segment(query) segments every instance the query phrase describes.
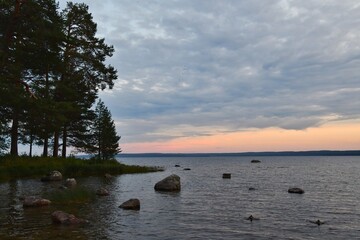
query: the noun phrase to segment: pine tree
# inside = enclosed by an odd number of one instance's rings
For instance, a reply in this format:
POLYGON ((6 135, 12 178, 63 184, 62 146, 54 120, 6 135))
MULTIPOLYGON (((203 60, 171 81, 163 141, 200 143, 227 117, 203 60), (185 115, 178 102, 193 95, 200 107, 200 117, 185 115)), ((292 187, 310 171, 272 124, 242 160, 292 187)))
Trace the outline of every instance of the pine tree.
POLYGON ((104 39, 96 37, 97 27, 88 11, 88 6, 84 4, 74 4, 69 2, 67 6, 62 13, 64 21, 63 29, 65 37, 62 59, 64 68, 61 77, 56 86, 55 100, 65 106, 62 110, 64 121, 60 122, 54 136, 54 155, 56 158, 59 145, 58 137, 62 136, 62 157, 66 157, 66 150, 67 146, 72 145, 80 139, 84 137, 89 124, 91 119, 91 111, 88 111, 94 103, 97 97, 98 90, 107 87, 112 88, 114 80, 117 78, 115 69, 110 65, 105 65, 106 57, 113 56, 114 48, 105 44, 104 39))
POLYGON ((119 141, 121 137, 117 135, 115 125, 110 112, 100 99, 97 104, 94 112, 95 114, 95 118, 89 132, 90 132, 89 136, 79 145, 79 149, 89 153, 95 154, 97 159, 105 160, 113 158, 117 153, 121 152, 121 149, 119 147, 119 141))

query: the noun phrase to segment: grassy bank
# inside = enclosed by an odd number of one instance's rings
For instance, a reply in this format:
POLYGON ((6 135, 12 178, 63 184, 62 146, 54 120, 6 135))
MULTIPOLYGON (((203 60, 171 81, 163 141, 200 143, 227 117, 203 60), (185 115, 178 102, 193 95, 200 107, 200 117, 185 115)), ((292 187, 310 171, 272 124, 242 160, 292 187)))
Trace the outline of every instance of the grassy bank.
POLYGON ((27 178, 34 178, 43 176, 49 172, 54 170, 58 170, 65 176, 79 177, 82 176, 100 176, 106 173, 114 175, 132 173, 142 173, 158 171, 162 169, 154 167, 134 166, 121 164, 115 160, 108 160, 104 161, 96 160, 89 160, 74 158, 75 157, 65 159, 61 158, 39 157, 20 157, 2 156, 0 159, 0 181, 4 181, 12 179, 27 178))

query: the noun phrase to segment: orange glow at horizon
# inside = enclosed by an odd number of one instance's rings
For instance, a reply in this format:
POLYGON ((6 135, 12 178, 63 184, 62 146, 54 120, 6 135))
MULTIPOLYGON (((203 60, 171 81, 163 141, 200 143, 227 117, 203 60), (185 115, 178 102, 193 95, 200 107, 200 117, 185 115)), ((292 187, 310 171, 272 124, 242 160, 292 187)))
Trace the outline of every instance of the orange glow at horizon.
POLYGON ((250 131, 245 131, 208 136, 190 137, 177 138, 172 140, 161 142, 147 142, 120 144, 124 153, 176 153, 233 152, 249 152, 272 151, 296 151, 319 150, 353 150, 360 149, 360 123, 339 123, 337 124, 328 124, 315 128, 311 128, 304 130, 289 130, 274 128, 261 129, 250 131))

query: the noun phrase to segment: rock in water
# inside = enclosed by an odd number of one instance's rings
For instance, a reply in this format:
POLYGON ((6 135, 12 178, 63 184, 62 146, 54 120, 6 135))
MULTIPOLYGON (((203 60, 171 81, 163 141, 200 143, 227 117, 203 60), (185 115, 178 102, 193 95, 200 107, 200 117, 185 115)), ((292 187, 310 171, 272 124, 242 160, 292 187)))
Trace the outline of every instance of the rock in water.
POLYGON ((290 193, 303 194, 304 192, 304 190, 300 188, 290 188, 289 190, 288 188, 288 193, 290 193))
POLYGON ((231 177, 231 173, 223 173, 223 174, 222 178, 225 179, 230 179, 231 177))
POLYGON ((83 219, 79 218, 78 218, 71 214, 66 213, 62 211, 54 211, 51 216, 53 223, 62 224, 72 225, 73 224, 81 224, 89 222, 83 219))
POLYGON ((41 181, 61 181, 62 179, 62 174, 58 171, 53 171, 49 173, 45 176, 41 178, 41 181))
POLYGON ((251 163, 260 163, 262 161, 258 160, 254 159, 255 160, 251 160, 251 163))
POLYGON ((127 210, 140 210, 140 203, 139 199, 131 199, 121 204, 119 207, 127 210))
POLYGON ((155 184, 154 189, 157 191, 176 192, 181 190, 180 177, 174 174, 169 176, 155 184))
POLYGON ((40 207, 49 205, 51 202, 50 200, 46 199, 39 198, 34 196, 29 196, 24 198, 23 207, 40 207))

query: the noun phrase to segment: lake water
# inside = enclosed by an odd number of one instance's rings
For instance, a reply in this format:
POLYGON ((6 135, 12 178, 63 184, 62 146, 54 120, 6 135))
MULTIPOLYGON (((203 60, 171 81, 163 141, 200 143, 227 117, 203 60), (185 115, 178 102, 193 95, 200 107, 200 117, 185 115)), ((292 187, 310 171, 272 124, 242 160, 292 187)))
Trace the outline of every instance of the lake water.
POLYGON ((106 186, 111 192, 110 196, 97 198, 85 204, 81 203, 64 206, 54 206, 32 209, 23 209, 19 197, 25 195, 34 195, 41 196, 55 190, 59 183, 43 183, 38 180, 22 180, 0 184, 0 239, 184 239, 360 239, 360 157, 257 157, 262 162, 257 164, 249 162, 255 157, 227 157, 120 158, 120 162, 135 165, 164 166, 166 170, 162 172, 117 176, 112 182, 105 182, 103 178, 94 177, 77 179, 78 185, 95 190, 101 186, 106 186), (72 213, 91 222, 88 226, 60 226, 52 224, 50 216, 54 210, 61 210, 72 213), (181 193, 161 193, 154 191, 154 184, 171 174, 178 174, 181 178, 181 193), (141 203, 141 211, 123 210, 117 207, 129 198, 138 198, 141 203), (304 195, 290 194, 286 191, 291 187, 302 187, 305 191, 304 195), (260 220, 251 222, 245 219, 252 214, 260 220), (318 226, 310 222, 319 219, 326 223, 318 226), (231 179, 222 179, 222 173, 231 173, 231 179), (249 191, 249 187, 254 187, 255 191, 249 191), (189 167, 190 171, 182 170, 189 167), (175 167, 176 163, 182 167, 175 167))

